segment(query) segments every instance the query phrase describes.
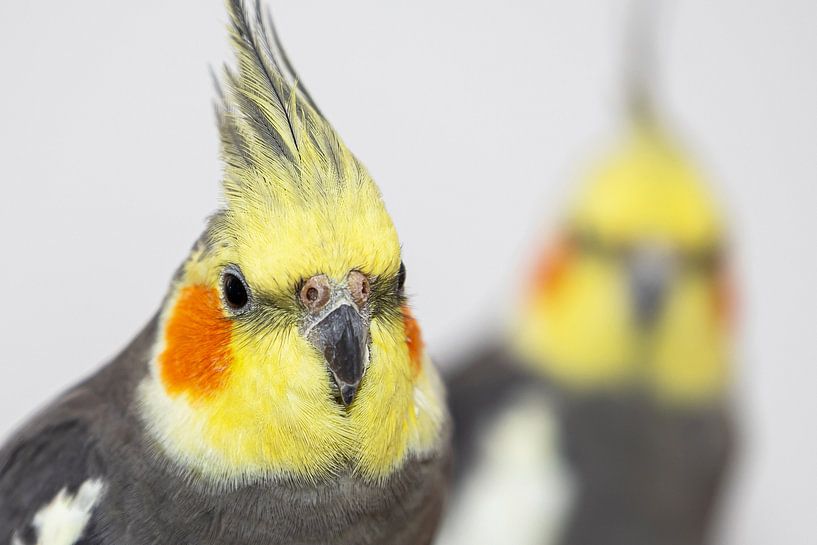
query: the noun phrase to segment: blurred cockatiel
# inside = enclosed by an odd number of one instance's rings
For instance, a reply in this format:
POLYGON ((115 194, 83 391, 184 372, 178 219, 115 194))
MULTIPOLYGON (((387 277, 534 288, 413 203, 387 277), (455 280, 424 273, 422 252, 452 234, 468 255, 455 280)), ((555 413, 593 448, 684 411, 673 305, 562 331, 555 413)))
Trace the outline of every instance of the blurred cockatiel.
POLYGON ((704 543, 721 478, 729 456, 731 440, 728 394, 730 353, 731 289, 724 252, 724 232, 720 215, 698 173, 664 132, 651 123, 637 122, 618 149, 594 167, 558 233, 534 268, 507 339, 461 360, 448 385, 455 435, 456 485, 442 543, 492 543, 503 532, 511 543, 554 543, 574 545, 694 545, 704 543))
POLYGON ((653 89, 657 1, 634 1, 626 61, 626 129, 615 147, 589 170, 543 252, 538 250, 506 335, 461 358, 448 380, 450 405, 454 424, 455 487, 440 544, 491 543, 582 545, 700 545, 708 542, 719 491, 733 447, 733 429, 729 391, 732 351, 733 291, 729 272, 724 221, 705 180, 658 115, 653 89))
POLYGON ((28 423, 0 451, 0 543, 61 545, 174 543, 207 544, 429 544, 441 510, 449 454, 447 414, 441 383, 424 350, 420 331, 407 306, 399 241, 376 185, 314 105, 306 91, 296 89, 293 70, 259 7, 247 11, 238 0, 229 1, 232 43, 238 59, 237 71, 226 71, 224 92, 217 107, 223 148, 225 207, 214 216, 174 279, 158 314, 118 357, 93 376, 65 394, 28 423))
POLYGON ((460 359, 448 383, 455 442, 455 488, 440 543, 493 543, 583 545, 699 545, 707 541, 716 499, 731 451, 732 437, 728 384, 731 353, 732 290, 728 272, 724 221, 704 179, 656 115, 645 76, 646 60, 637 58, 629 78, 627 130, 615 148, 589 170, 560 225, 534 266, 506 337, 460 359))

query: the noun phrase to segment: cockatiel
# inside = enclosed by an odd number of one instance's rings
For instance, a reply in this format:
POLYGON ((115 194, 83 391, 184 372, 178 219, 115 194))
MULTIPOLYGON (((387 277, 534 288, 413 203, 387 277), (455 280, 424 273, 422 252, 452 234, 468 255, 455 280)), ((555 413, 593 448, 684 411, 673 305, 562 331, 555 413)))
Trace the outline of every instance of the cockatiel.
MULTIPOLYGON (((703 544, 732 443, 728 390, 730 357, 731 287, 725 256, 725 234, 720 214, 700 176, 662 130, 646 120, 635 123, 624 144, 593 170, 559 233, 535 269, 507 339, 463 360, 448 385, 454 423, 457 484, 445 537, 474 532, 470 542, 489 543, 491 532, 504 532, 513 543, 558 543, 568 545, 690 545, 703 544), (492 494, 498 490, 508 493, 505 501, 492 494)), ((453 537, 442 543, 461 542, 453 537)))
POLYGON ((295 75, 259 5, 248 11, 239 0, 229 1, 231 39, 239 68, 226 71, 224 90, 217 107, 224 164, 225 207, 214 215, 174 278, 160 311, 120 355, 90 378, 68 391, 16 433, 0 451, 0 543, 51 545, 208 544, 426 544, 431 541, 441 509, 449 456, 448 417, 441 383, 424 350, 420 330, 407 305, 404 289, 406 275, 396 231, 373 180, 332 129, 304 90, 296 88, 295 75))
POLYGON ((733 448, 734 426, 730 408, 732 293, 723 217, 702 175, 675 141, 657 113, 652 89, 656 1, 634 2, 625 96, 627 109, 626 130, 615 149, 593 165, 533 270, 506 336, 463 357, 448 380, 455 444, 455 487, 440 544, 493 543, 580 545, 700 545, 708 541, 716 501, 733 448))

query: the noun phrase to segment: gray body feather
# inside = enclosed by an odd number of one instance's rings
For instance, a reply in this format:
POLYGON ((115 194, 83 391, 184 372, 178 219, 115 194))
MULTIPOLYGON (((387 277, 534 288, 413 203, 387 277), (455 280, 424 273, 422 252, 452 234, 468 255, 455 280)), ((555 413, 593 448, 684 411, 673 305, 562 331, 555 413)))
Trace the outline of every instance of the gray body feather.
POLYGON ((23 543, 36 543, 31 517, 63 488, 72 493, 86 479, 99 478, 105 483, 104 493, 78 545, 209 544, 398 544, 413 545, 430 543, 442 505, 448 460, 446 456, 408 461, 402 469, 380 483, 365 483, 348 473, 317 484, 277 480, 219 490, 203 479, 187 473, 164 456, 147 437, 135 406, 135 388, 148 371, 148 357, 157 331, 155 318, 121 355, 89 379, 70 390, 21 429, 0 451, 0 544, 10 543, 15 534, 23 543))
POLYGON ((707 542, 717 499, 732 450, 733 427, 726 402, 685 410, 671 410, 663 407, 643 393, 635 390, 579 394, 566 391, 526 368, 504 349, 495 345, 461 362, 447 382, 454 431, 455 463, 455 497, 480 462, 477 448, 481 431, 492 416, 523 395, 537 394, 547 399, 559 428, 559 450, 573 482, 573 497, 557 543, 561 545, 700 545, 707 542))

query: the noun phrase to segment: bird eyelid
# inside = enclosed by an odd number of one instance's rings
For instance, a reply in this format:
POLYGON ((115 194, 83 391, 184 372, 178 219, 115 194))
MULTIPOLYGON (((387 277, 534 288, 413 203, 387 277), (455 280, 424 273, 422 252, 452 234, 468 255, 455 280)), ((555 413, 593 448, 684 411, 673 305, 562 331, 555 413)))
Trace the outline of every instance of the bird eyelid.
POLYGON ((218 288, 223 307, 232 317, 243 315, 253 308, 255 303, 255 299, 252 291, 243 273, 238 265, 232 263, 228 263, 222 267, 219 277, 219 284, 218 288), (243 289, 243 304, 238 304, 232 299, 231 293, 237 286, 243 289), (235 284, 236 278, 240 283, 240 287, 235 284))

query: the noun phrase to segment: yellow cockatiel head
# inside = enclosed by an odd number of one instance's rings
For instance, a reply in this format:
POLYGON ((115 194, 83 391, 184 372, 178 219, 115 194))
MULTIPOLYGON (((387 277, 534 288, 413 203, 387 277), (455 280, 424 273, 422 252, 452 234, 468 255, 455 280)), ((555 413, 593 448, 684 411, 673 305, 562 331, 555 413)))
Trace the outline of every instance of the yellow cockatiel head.
POLYGON ((593 169, 569 212, 565 225, 539 263, 515 329, 515 345, 522 355, 562 384, 578 389, 645 386, 667 402, 696 403, 719 395, 726 384, 730 352, 730 293, 724 256, 724 235, 721 216, 699 174, 661 130, 651 123, 638 122, 621 146, 593 169))
POLYGON ((347 470, 370 480, 390 475, 412 456, 422 456, 437 449, 446 416, 440 382, 424 351, 420 331, 407 306, 403 290, 405 275, 397 234, 373 180, 332 129, 305 91, 296 89, 293 72, 270 26, 259 17, 249 20, 240 0, 229 1, 232 43, 238 58, 238 71, 226 70, 225 89, 217 108, 223 149, 225 206, 213 219, 175 279, 160 316, 150 375, 140 387, 142 414, 159 447, 185 467, 223 483, 273 477, 315 480, 347 470))

